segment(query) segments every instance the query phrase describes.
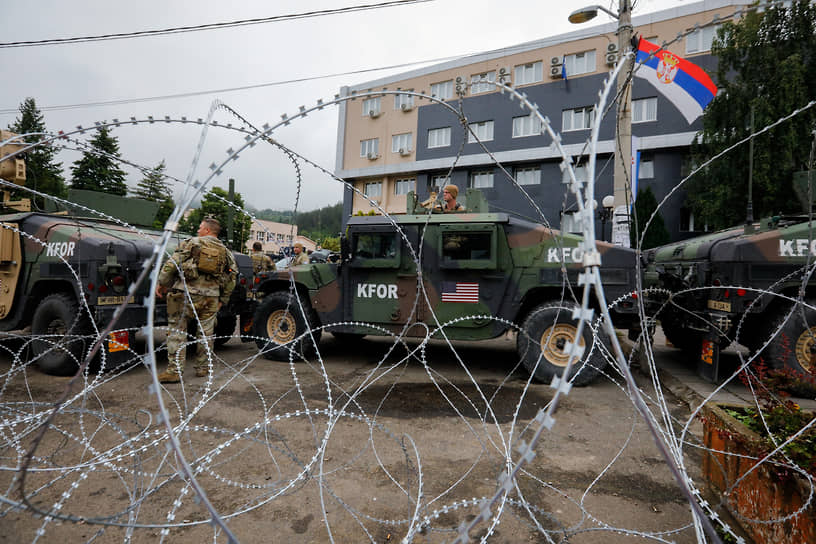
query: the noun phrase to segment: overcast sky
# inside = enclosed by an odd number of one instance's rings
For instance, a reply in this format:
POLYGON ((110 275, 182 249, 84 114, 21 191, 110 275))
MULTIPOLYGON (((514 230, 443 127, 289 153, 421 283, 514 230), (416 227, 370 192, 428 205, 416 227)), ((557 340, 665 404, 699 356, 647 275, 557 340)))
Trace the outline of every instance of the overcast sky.
MULTIPOLYGON (((566 19, 571 11, 595 2, 579 0, 433 0, 423 3, 223 29, 107 41, 0 49, 4 74, 0 92, 0 127, 14 122, 19 104, 30 95, 43 110, 49 131, 92 126, 97 121, 138 117, 205 118, 214 100, 221 100, 257 126, 279 121, 281 114, 294 114, 300 105, 313 106, 318 99, 330 100, 342 86, 358 84, 419 66, 329 77, 329 75, 477 53, 576 30, 566 19), (253 89, 158 100, 54 110, 49 107, 135 99, 241 87, 260 86, 253 89), (315 78, 305 82, 267 85, 302 78, 315 78)), ((1 43, 143 31, 278 16, 377 3, 384 0, 246 0, 239 2, 205 0, 120 2, 83 0, 39 0, 35 2, 4 2, 0 36, 1 43)), ((273 147, 260 144, 234 161, 214 183, 226 189, 228 177, 235 177, 237 189, 254 208, 293 209, 297 195, 296 174, 291 164, 273 147)), ((187 178, 200 137, 200 126, 158 124, 115 128, 123 158, 150 168, 165 159, 168 174, 181 179, 187 178)), ((335 170, 337 107, 331 107, 280 129, 273 137, 331 172, 335 170)), ((304 165, 299 210, 310 210, 342 201, 342 184, 312 168, 304 165)), ((210 129, 194 179, 206 179, 209 164, 225 159, 227 148, 240 146, 244 139, 236 132, 210 129)), ((635 0, 634 16, 681 5, 683 0, 635 0)), ((81 154, 65 150, 59 156, 66 170, 81 154)), ((133 186, 143 175, 128 167, 129 183, 133 186)), ((215 117, 221 123, 236 122, 224 112, 215 117)), ((590 26, 609 22, 611 17, 601 14, 590 26)), ((617 1, 601 3, 616 12, 617 1)))

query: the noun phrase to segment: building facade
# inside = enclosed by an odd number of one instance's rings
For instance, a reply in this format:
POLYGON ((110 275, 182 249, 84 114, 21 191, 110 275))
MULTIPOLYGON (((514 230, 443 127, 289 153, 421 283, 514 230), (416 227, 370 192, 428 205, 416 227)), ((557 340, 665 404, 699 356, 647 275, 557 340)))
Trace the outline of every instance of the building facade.
MULTIPOLYGON (((388 213, 405 213, 407 192, 414 190, 421 201, 447 182, 459 186, 461 197, 469 187, 481 188, 493 211, 502 211, 541 221, 541 216, 528 200, 532 199, 552 227, 570 230, 570 210, 575 206, 562 182, 561 157, 535 118, 490 83, 500 78, 527 96, 560 134, 561 143, 582 176, 597 95, 618 59, 616 23, 592 26, 580 25, 576 31, 500 50, 476 55, 341 89, 341 96, 360 96, 340 104, 338 131, 336 175, 352 183, 358 192, 345 188, 344 216, 374 210, 371 200, 388 213), (458 114, 460 104, 470 128, 482 143, 473 140, 458 114), (444 103, 409 93, 434 96, 444 103), (513 176, 523 192, 507 176, 513 176), (456 88, 467 91, 460 97, 456 88)), ((690 144, 702 126, 701 117, 689 124, 679 111, 648 82, 634 77, 632 89, 632 133, 637 139, 640 155, 638 188, 651 187, 659 203, 689 172, 690 144)), ((634 34, 657 44, 671 42, 666 49, 693 62, 713 76, 717 61, 709 52, 717 26, 711 22, 732 17, 745 2, 722 0, 707 0, 632 18, 634 34)), ((601 120, 594 193, 598 202, 613 191, 615 106, 601 120)), ((683 189, 674 192, 659 210, 673 240, 694 236, 705 230, 685 206, 683 189)), ((602 233, 600 221, 595 234, 600 239, 610 239, 609 226, 602 233)))
POLYGON ((298 237, 298 226, 259 219, 255 219, 251 225, 250 236, 246 243, 246 247, 247 251, 251 251, 255 242, 261 242, 264 253, 270 253, 277 254, 282 253, 283 248, 290 247, 298 237))

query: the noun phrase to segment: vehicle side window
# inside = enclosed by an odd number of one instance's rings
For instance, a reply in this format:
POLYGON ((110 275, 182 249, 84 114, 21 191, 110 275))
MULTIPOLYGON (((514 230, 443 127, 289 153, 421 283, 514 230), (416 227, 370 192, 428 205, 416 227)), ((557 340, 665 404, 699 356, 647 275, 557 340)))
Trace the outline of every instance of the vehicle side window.
POLYGON ((399 265, 399 249, 400 245, 395 232, 366 232, 364 233, 355 233, 353 239, 352 256, 353 254, 352 264, 357 266, 380 267, 395 267, 399 265))
POLYGON ((495 253, 496 249, 495 230, 469 230, 455 229, 443 229, 441 235, 441 265, 446 268, 496 268, 496 258, 495 253))

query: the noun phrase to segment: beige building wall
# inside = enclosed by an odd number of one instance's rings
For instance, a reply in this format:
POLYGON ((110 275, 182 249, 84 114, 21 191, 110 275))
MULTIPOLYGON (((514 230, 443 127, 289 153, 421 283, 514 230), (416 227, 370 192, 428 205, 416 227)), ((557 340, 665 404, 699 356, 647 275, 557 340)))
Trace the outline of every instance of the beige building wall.
MULTIPOLYGON (((509 48, 520 52, 502 55, 489 52, 471 57, 487 59, 471 62, 466 59, 440 65, 441 70, 414 77, 390 80, 387 84, 369 88, 355 87, 349 92, 360 96, 347 102, 341 128, 343 143, 338 168, 341 175, 352 171, 354 187, 364 193, 367 184, 382 182, 381 194, 371 198, 389 213, 405 213, 405 196, 395 194, 394 185, 397 179, 412 178, 423 167, 416 162, 417 122, 418 107, 432 103, 431 99, 415 97, 412 109, 395 108, 395 92, 408 91, 429 95, 432 84, 453 80, 454 94, 457 78, 468 84, 472 77, 494 71, 498 76, 503 71, 507 83, 514 84, 514 67, 535 62, 543 62, 543 78, 530 86, 561 80, 560 62, 565 56, 595 50, 596 71, 575 75, 567 74, 569 80, 579 80, 583 77, 611 70, 616 62, 607 62, 607 53, 617 54, 616 23, 602 25, 578 25, 575 32, 509 48), (412 144, 410 151, 401 154, 392 150, 392 136, 410 132, 412 144), (377 138, 379 142, 378 152, 372 156, 361 156, 361 141, 377 138), (369 97, 379 97, 379 114, 373 116, 362 106, 369 97), (551 67, 557 70, 551 77, 551 67)), ((710 0, 688 5, 685 10, 702 9, 684 15, 680 7, 633 18, 634 33, 656 44, 675 40, 678 34, 694 28, 700 22, 728 16, 736 10, 738 2, 710 0)), ((367 213, 374 208, 362 195, 354 194, 351 213, 367 213)), ((667 50, 686 58, 693 58, 696 54, 687 52, 685 38, 668 45, 667 50)), ((416 72, 428 72, 432 67, 416 72)), ((698 54, 710 54, 709 50, 698 54)), ((500 92, 493 90, 483 94, 500 92)))
POLYGON ((246 247, 248 252, 252 250, 253 245, 256 241, 261 242, 264 252, 271 253, 278 253, 284 247, 290 246, 297 237, 298 227, 294 225, 287 224, 259 219, 257 219, 252 222, 250 233, 250 237, 247 242, 246 247))

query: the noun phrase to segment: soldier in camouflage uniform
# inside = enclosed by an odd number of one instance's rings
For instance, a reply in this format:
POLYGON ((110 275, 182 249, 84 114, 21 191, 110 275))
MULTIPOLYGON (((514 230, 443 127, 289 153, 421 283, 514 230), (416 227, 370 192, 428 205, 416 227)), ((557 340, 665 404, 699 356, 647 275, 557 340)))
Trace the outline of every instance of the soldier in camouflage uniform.
POLYGON ((228 303, 230 295, 235 286, 237 265, 232 254, 217 238, 221 226, 215 218, 207 217, 201 222, 196 236, 181 243, 174 253, 172 258, 165 263, 159 275, 157 293, 160 298, 167 294, 167 307, 169 330, 167 338, 168 368, 158 378, 161 383, 175 383, 180 381, 186 355, 187 327, 189 320, 197 318, 200 323, 199 335, 206 339, 206 346, 200 340, 197 346, 195 364, 196 376, 202 377, 208 374, 207 349, 212 350, 214 327, 217 313, 222 304, 228 303))
POLYGON ((299 241, 293 245, 293 249, 294 255, 289 265, 291 267, 309 263, 309 259, 308 255, 304 251, 304 246, 299 241))
POLYGON ((276 271, 276 266, 272 259, 262 251, 262 244, 256 241, 253 245, 253 249, 251 256, 254 274, 266 271, 276 271))

